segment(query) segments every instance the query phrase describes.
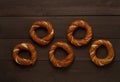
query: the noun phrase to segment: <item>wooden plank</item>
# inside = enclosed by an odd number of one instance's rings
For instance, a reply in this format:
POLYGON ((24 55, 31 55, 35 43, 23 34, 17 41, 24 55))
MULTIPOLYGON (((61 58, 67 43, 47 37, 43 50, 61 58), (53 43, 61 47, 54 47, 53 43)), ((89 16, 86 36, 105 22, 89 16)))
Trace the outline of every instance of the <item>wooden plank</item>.
POLYGON ((120 62, 114 62, 109 65, 108 65, 104 67, 97 67, 89 61, 84 62, 82 61, 77 61, 73 62, 73 63, 70 67, 62 69, 55 68, 51 65, 49 61, 38 61, 36 64, 36 65, 28 67, 20 66, 19 66, 12 61, 0 61, 0 66, 1 64, 0 71, 1 71, 0 76, 0 80, 3 82, 9 81, 16 82, 24 82, 22 81, 31 82, 49 82, 74 82, 72 81, 79 82, 111 82, 119 82, 120 80, 119 75, 120 77, 120 62))
POLYGON ((66 16, 71 15, 120 15, 120 1, 118 0, 88 0, 62 0, 58 1, 54 0, 51 1, 47 0, 41 1, 43 0, 16 0, 18 1, 14 0, 5 1, 7 0, 1 0, 0 3, 0 16, 48 16, 57 15, 55 16, 62 15, 60 16, 64 15, 68 15, 66 16))
MULTIPOLYGON (((72 22, 77 19, 83 19, 89 22, 90 26, 91 25, 93 29, 94 38, 120 38, 120 32, 119 34, 120 29, 120 25, 119 20, 120 22, 120 16, 79 16, 77 17, 0 17, 0 38, 2 38, 6 39, 6 38, 25 39, 29 38, 29 30, 34 21, 41 20, 43 20, 50 21, 53 25, 55 32, 55 39, 56 37, 59 38, 66 38, 66 31, 71 23, 72 22)), ((75 36, 78 38, 82 36, 84 36, 83 30, 82 32, 81 30, 79 34, 79 31, 78 31, 75 36)), ((43 34, 42 33, 44 34, 45 33, 43 32, 39 34, 43 34)))
MULTIPOLYGON (((38 60, 49 60, 48 58, 48 54, 50 46, 55 42, 60 41, 68 42, 71 47, 73 48, 75 55, 75 60, 86 61, 91 60, 89 57, 89 50, 91 43, 95 40, 97 39, 93 39, 89 44, 82 47, 76 47, 72 45, 65 39, 55 39, 48 45, 44 47, 40 46, 33 42, 29 39, 0 39, 0 60, 13 60, 12 57, 12 51, 15 45, 19 43, 29 41, 33 44, 34 44, 38 53, 38 60)), ((115 57, 114 61, 119 61, 120 59, 120 54, 119 56, 120 50, 119 51, 120 47, 120 39, 107 39, 110 40, 112 42, 115 53, 115 57)), ((100 48, 97 52, 98 57, 103 57, 107 55, 107 50, 106 52, 105 48, 100 48)), ((61 50, 58 49, 58 51, 56 51, 56 57, 59 58, 64 58, 66 55, 66 53, 61 50)), ((25 54, 25 58, 27 56, 26 53, 21 53, 24 55, 20 55, 24 57, 25 54)))

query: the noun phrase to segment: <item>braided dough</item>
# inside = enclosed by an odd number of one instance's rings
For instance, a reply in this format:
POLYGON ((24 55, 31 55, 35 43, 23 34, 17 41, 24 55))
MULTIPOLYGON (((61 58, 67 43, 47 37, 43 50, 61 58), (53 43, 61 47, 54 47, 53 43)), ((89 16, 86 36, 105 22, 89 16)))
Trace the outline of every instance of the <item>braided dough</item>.
POLYGON ((13 51, 13 57, 15 62, 21 65, 32 65, 36 62, 37 56, 36 50, 34 46, 30 43, 28 42, 24 42, 26 43, 23 43, 16 45, 13 51), (31 57, 32 58, 28 59, 23 58, 18 55, 20 52, 21 51, 23 50, 26 50, 30 52, 31 53, 31 57))
POLYGON ((73 50, 67 43, 63 42, 57 42, 53 44, 50 49, 49 54, 49 58, 52 64, 56 67, 65 67, 69 66, 72 62, 74 58, 74 54, 73 50), (56 59, 54 55, 55 49, 57 48, 60 47, 64 49, 68 54, 67 57, 62 60, 56 59))
POLYGON ((111 63, 114 57, 114 51, 111 43, 109 42, 111 41, 105 40, 97 40, 96 42, 95 40, 91 46, 90 51, 90 58, 92 59, 92 63, 93 62, 98 66, 103 66, 110 63, 110 61, 111 63), (107 57, 103 58, 98 58, 96 55, 96 51, 101 45, 105 46, 107 48, 108 52, 108 53, 107 57))
POLYGON ((77 46, 81 46, 86 44, 91 40, 92 36, 92 29, 90 25, 86 22, 82 20, 77 20, 73 22, 72 23, 69 27, 67 31, 67 37, 70 42, 74 45, 77 46), (76 31, 74 30, 78 28, 84 28, 86 30, 86 34, 84 38, 82 39, 75 39, 73 35, 73 32, 76 31))
POLYGON ((38 21, 34 23, 31 28, 29 32, 31 37, 34 41, 40 45, 46 45, 50 42, 54 35, 54 30, 51 23, 44 21, 38 21), (35 30, 39 28, 44 28, 48 30, 48 34, 44 37, 40 38, 42 37, 38 37, 35 31, 35 30))

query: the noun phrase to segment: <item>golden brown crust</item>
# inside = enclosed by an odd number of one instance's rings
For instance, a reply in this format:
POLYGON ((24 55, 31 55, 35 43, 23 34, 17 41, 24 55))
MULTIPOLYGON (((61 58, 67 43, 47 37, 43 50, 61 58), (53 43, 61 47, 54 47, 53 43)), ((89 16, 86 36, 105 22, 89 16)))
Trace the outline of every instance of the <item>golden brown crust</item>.
POLYGON ((37 56, 36 50, 34 46, 30 43, 28 42, 24 42, 26 43, 23 43, 16 45, 13 51, 13 58, 15 62, 21 65, 32 65, 36 62, 37 56), (21 57, 18 55, 21 50, 26 50, 30 52, 31 54, 31 58, 30 59, 26 59, 21 57))
POLYGON ((69 66, 72 62, 74 58, 74 54, 73 50, 67 43, 63 42, 57 42, 53 44, 50 49, 49 54, 49 58, 52 64, 56 67, 65 67, 69 66), (54 53, 56 48, 57 48, 60 47, 64 49, 68 54, 67 57, 62 60, 60 60, 56 58, 55 59, 54 53))
POLYGON ((52 39, 54 35, 54 30, 51 23, 44 21, 38 21, 34 23, 33 23, 32 27, 31 27, 29 32, 31 37, 34 41, 40 45, 47 45, 52 39), (36 32, 34 31, 38 28, 42 28, 40 27, 47 29, 48 33, 45 37, 42 38, 37 36, 36 32))
POLYGON ((95 41, 94 41, 92 45, 91 44, 90 52, 90 56, 92 60, 92 62, 93 62, 98 66, 103 66, 110 63, 110 61, 111 63, 114 57, 114 51, 111 43, 109 42, 111 41, 105 40, 101 40, 103 39, 95 41), (98 58, 96 55, 96 51, 101 45, 105 46, 107 48, 108 52, 108 53, 107 57, 103 58, 98 58))
POLYGON ((92 29, 90 25, 86 22, 82 20, 77 20, 73 22, 72 23, 69 27, 67 31, 67 37, 70 42, 74 45, 77 46, 81 46, 86 44, 91 40, 92 36, 92 29), (84 38, 82 39, 75 39, 73 35, 73 33, 75 30, 76 29, 79 27, 84 28, 86 30, 86 34, 84 38))

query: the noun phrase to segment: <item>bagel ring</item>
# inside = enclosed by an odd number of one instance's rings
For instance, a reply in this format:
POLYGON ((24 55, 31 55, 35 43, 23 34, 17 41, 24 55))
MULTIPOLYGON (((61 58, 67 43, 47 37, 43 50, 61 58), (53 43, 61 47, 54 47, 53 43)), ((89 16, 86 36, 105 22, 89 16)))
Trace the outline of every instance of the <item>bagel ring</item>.
POLYGON ((88 23, 83 20, 77 20, 73 22, 72 23, 69 27, 67 31, 67 37, 70 42, 74 45, 77 46, 81 46, 86 44, 91 40, 92 36, 92 28, 88 23), (86 30, 86 34, 84 38, 82 39, 78 39, 74 38, 73 33, 77 28, 84 28, 86 30))
POLYGON ((90 58, 92 59, 92 63, 93 62, 98 66, 103 66, 110 63, 110 61, 111 63, 114 57, 114 51, 111 43, 109 42, 111 41, 105 40, 97 40, 96 42, 95 40, 91 46, 90 51, 90 58), (101 45, 105 46, 107 49, 108 53, 107 57, 103 58, 98 58, 96 55, 96 51, 101 45))
POLYGON ((31 43, 27 42, 23 43, 16 45, 13 51, 13 58, 15 62, 21 65, 31 65, 35 64, 37 57, 36 49, 35 48, 31 43), (22 50, 26 50, 30 52, 31 53, 31 57, 28 59, 20 57, 19 54, 22 50))
POLYGON ((50 49, 49 54, 49 58, 52 64, 56 67, 65 67, 69 66, 72 62, 74 58, 74 54, 73 50, 67 43, 63 42, 57 42, 53 44, 50 49), (54 53, 57 47, 58 48, 59 47, 62 48, 68 53, 67 57, 63 58, 65 59, 60 60, 56 58, 55 59, 54 53))
POLYGON ((34 23, 33 23, 32 27, 31 27, 29 32, 31 37, 34 41, 40 45, 46 45, 50 42, 54 35, 54 30, 51 23, 44 21, 38 21, 34 23), (35 31, 35 30, 39 28, 43 28, 47 29, 48 33, 45 37, 38 37, 38 36, 35 31))

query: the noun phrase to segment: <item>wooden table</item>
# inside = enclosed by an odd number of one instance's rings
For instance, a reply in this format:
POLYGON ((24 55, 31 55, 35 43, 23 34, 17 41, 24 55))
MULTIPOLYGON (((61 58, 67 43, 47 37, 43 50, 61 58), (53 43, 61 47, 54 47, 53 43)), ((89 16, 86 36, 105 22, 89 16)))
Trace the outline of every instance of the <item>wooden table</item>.
MULTIPOLYGON (((120 0, 0 0, 0 81, 3 82, 120 82, 120 0), (93 38, 89 44, 82 47, 76 47, 70 44, 68 40, 66 38, 66 31, 72 21, 76 20, 77 19, 83 19, 87 21, 92 26, 94 35, 93 38), (71 45, 74 50, 75 54, 75 59, 73 63, 70 67, 61 69, 53 67, 50 62, 48 58, 48 52, 51 45, 57 41, 64 41, 71 45), (111 41, 113 45, 115 53, 115 58, 112 63, 104 67, 98 67, 94 65, 89 57, 89 48, 93 41, 97 40, 98 39, 106 39, 111 41), (48 45, 44 47, 38 45, 31 40, 29 36, 29 30, 33 22, 37 21, 38 20, 44 20, 48 21, 52 23, 55 30, 55 37, 52 42, 48 45), (25 41, 29 41, 33 44, 34 44, 37 50, 38 54, 38 59, 35 65, 33 66, 26 67, 17 65, 13 60, 12 55, 12 51, 15 45, 22 42, 27 42, 25 41)), ((104 47, 100 47, 97 53, 97 54, 103 56, 108 53, 107 52, 104 47)), ((66 53, 58 49, 56 53, 56 56, 60 58, 65 56, 66 53)), ((75 33, 75 37, 80 37, 84 36, 84 30, 80 30, 75 33)), ((40 31, 40 29, 38 35, 44 35, 46 31, 40 31)), ((26 54, 26 52, 25 52, 21 54, 26 54)), ((20 55, 23 56, 25 55, 20 55)))

